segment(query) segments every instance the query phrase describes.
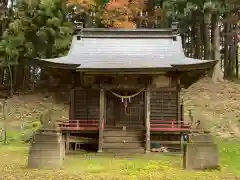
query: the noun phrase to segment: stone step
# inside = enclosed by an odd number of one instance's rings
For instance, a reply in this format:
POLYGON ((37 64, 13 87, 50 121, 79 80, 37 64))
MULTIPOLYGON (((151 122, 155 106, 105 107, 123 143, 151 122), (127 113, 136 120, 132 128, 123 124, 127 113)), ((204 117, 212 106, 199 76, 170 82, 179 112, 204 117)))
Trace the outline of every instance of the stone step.
POLYGON ((124 142, 126 143, 120 142, 104 142, 103 144, 103 148, 104 148, 108 149, 107 148, 111 149, 111 148, 115 149, 113 148, 127 149, 136 148, 140 148, 144 147, 144 143, 140 142, 124 142))
POLYGON ((112 153, 118 155, 130 155, 135 154, 133 155, 140 154, 141 154, 145 152, 145 148, 141 147, 143 148, 124 149, 118 148, 103 148, 103 152, 106 153, 112 153))
POLYGON ((123 140, 128 141, 143 141, 144 139, 143 135, 142 137, 138 136, 104 136, 104 137, 103 141, 106 142, 115 142, 120 141, 122 142, 123 140))
POLYGON ((113 137, 126 136, 126 137, 131 136, 137 136, 141 137, 145 134, 144 133, 143 131, 128 131, 118 130, 120 131, 112 130, 105 130, 103 134, 105 138, 106 137, 109 136, 113 137))

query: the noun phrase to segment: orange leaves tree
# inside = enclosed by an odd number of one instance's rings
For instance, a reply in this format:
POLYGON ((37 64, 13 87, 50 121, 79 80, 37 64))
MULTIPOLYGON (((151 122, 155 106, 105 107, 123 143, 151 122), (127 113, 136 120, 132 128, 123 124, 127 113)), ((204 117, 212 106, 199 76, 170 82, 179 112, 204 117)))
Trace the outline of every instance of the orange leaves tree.
POLYGON ((145 4, 143 0, 131 0, 133 1, 125 0, 112 0, 105 6, 105 10, 103 14, 103 24, 105 24, 109 27, 126 28, 136 28, 136 21, 141 11, 145 6, 145 4))
POLYGON ((147 17, 151 22, 151 18, 148 16, 141 16, 142 11, 145 9, 148 2, 147 0, 69 0, 68 3, 69 6, 74 6, 75 10, 79 13, 88 14, 88 16, 94 16, 94 18, 100 19, 101 25, 102 23, 105 27, 124 28, 136 28, 137 26, 137 21, 142 21, 146 20, 147 17))

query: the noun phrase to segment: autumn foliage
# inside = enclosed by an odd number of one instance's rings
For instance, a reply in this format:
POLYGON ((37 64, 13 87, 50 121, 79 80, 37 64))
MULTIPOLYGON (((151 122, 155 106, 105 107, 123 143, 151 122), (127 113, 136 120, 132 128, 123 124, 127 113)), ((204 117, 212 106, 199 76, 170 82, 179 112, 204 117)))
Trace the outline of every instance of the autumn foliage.
MULTIPOLYGON (((125 0, 110 0, 106 5, 102 6, 101 11, 101 16, 102 22, 106 27, 123 28, 136 28, 136 19, 141 10, 145 7, 145 0, 131 0, 133 1, 125 0)), ((99 6, 100 3, 95 0, 69 0, 69 4, 71 5, 76 4, 74 5, 79 5, 85 8, 89 8, 93 6, 99 6)))

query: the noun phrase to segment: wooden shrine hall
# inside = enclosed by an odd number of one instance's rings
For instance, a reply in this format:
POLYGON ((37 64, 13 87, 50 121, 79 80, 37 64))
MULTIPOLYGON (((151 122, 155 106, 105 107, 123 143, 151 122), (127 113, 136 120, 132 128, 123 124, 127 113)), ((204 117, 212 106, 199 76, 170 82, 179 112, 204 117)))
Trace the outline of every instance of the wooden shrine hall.
POLYGON ((149 152, 154 144, 175 149, 181 142, 181 134, 190 132, 191 126, 184 123, 180 93, 181 88, 187 88, 211 70, 217 62, 215 61, 194 59, 186 57, 183 50, 181 37, 177 33, 177 28, 173 25, 170 29, 118 29, 96 28, 82 28, 78 34, 74 35, 70 49, 66 56, 52 59, 38 59, 37 62, 42 65, 57 69, 62 73, 65 71, 72 72, 73 77, 73 86, 70 95, 69 121, 60 121, 59 125, 62 132, 66 137, 66 150, 77 148, 84 143, 91 143, 95 144, 99 152, 116 152, 125 150, 130 152, 149 152))

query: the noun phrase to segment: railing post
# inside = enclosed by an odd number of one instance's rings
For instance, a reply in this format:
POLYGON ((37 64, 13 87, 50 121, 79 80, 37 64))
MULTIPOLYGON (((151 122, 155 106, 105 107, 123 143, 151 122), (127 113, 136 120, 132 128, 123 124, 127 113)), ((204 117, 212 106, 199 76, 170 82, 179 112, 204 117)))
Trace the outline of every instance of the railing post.
POLYGON ((174 121, 172 121, 172 128, 174 128, 174 121))
POLYGON ((77 128, 79 128, 79 121, 77 119, 76 123, 77 121, 77 128))

